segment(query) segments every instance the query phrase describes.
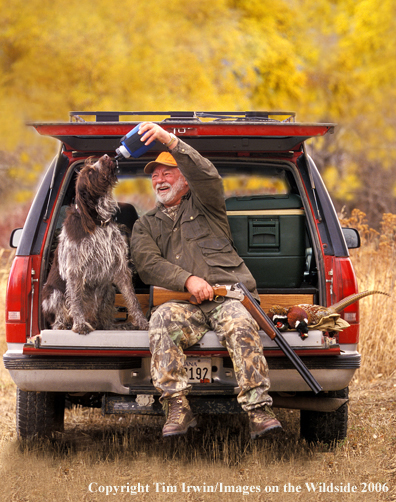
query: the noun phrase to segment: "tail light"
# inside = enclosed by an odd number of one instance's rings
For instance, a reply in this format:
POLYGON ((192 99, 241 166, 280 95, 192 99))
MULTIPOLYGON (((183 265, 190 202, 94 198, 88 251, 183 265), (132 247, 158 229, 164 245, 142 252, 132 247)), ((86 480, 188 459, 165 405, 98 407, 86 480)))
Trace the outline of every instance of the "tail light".
POLYGON ((29 306, 31 302, 32 287, 31 274, 31 258, 28 256, 17 256, 14 260, 11 269, 8 282, 6 297, 6 339, 8 343, 25 343, 29 333, 29 324, 30 311, 29 306))
MULTIPOLYGON (((351 262, 349 258, 336 258, 334 265, 334 279, 335 277, 334 290, 338 302, 339 301, 348 296, 356 293, 358 291, 356 277, 351 262)), ((344 330, 339 333, 339 344, 354 344, 358 342, 359 338, 359 302, 356 302, 342 310, 341 316, 350 324, 350 327, 344 330)))

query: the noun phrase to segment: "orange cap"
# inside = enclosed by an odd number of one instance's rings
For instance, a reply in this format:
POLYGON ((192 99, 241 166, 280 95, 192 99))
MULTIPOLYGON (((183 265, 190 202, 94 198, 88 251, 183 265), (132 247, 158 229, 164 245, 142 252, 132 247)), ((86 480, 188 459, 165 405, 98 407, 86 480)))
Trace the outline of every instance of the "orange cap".
POLYGON ((161 152, 155 161, 151 161, 145 166, 144 171, 147 174, 151 174, 158 165, 164 165, 172 167, 177 167, 177 164, 173 156, 168 152, 161 152))

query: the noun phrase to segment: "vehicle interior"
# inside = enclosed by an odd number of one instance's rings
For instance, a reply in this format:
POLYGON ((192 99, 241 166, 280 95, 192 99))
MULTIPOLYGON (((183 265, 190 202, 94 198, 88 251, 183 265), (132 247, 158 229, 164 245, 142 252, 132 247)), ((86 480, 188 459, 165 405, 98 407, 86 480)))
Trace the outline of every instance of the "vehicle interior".
MULTIPOLYGON (((232 159, 219 158, 212 159, 223 179, 227 211, 235 247, 255 277, 259 294, 265 296, 292 294, 307 294, 311 303, 317 292, 317 275, 314 256, 312 252, 313 247, 298 184, 291 164, 287 162, 255 160, 244 161, 232 159)), ((150 177, 144 174, 143 169, 148 160, 119 161, 117 172, 118 182, 113 192, 120 208, 116 218, 127 238, 137 218, 155 206, 155 197, 152 189, 150 177)), ((74 203, 76 176, 83 163, 78 161, 70 168, 63 193, 58 201, 56 223, 53 224, 53 236, 48 263, 50 263, 68 206, 74 203)), ((141 296, 145 311, 151 307, 146 305, 149 300, 149 287, 134 273, 134 286, 137 294, 141 296)), ((117 294, 119 317, 126 316, 121 296, 117 294)))

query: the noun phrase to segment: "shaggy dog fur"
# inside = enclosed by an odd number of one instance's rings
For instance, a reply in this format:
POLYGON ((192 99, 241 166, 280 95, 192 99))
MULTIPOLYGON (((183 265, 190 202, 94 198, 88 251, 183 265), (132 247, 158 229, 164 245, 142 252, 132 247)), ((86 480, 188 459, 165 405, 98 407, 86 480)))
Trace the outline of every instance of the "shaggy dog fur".
POLYGON ((112 195, 112 190, 117 181, 114 164, 108 155, 104 155, 95 163, 89 158, 77 176, 75 205, 68 208, 48 278, 43 290, 42 299, 42 306, 45 317, 54 329, 70 329, 81 334, 87 334, 96 329, 147 329, 148 323, 141 310, 132 285, 132 274, 128 264, 128 245, 117 224, 113 219, 119 207, 112 195), (126 302, 130 322, 120 326, 114 322, 114 310, 115 290, 114 285, 118 287, 126 302))

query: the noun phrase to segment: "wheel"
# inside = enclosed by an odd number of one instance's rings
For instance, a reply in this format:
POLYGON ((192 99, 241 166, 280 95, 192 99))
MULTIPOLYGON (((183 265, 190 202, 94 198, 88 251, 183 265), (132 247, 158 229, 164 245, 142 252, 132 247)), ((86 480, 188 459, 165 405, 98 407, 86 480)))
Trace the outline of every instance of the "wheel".
POLYGON ((49 392, 41 392, 23 391, 17 388, 16 418, 17 430, 17 437, 21 439, 31 439, 35 437, 50 437, 54 431, 63 431, 64 423, 65 396, 63 393, 49 392))
MULTIPOLYGON (((301 410, 300 415, 300 436, 310 442, 321 442, 330 444, 345 439, 347 435, 348 417, 348 401, 337 410, 333 412, 324 412, 301 410)), ((329 392, 326 396, 333 398, 348 398, 349 388, 338 391, 329 392)))

